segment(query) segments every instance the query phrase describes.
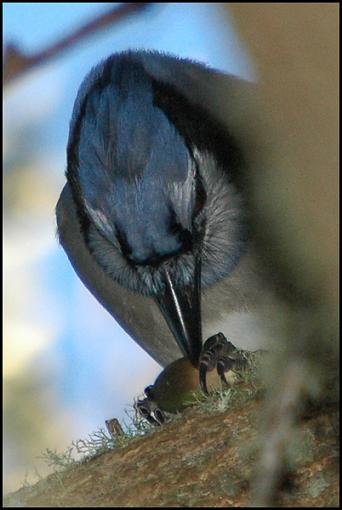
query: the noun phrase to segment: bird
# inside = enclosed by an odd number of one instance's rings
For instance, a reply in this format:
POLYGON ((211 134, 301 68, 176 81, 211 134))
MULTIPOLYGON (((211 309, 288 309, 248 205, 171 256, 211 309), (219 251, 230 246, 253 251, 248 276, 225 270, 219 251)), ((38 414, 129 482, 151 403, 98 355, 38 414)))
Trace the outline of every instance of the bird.
POLYGON ((91 70, 80 86, 71 117, 67 150, 66 182, 56 206, 57 225, 59 240, 77 274, 88 289, 132 338, 163 368, 183 357, 189 366, 202 369, 201 386, 206 391, 205 377, 212 356, 222 362, 212 342, 208 351, 204 341, 222 331, 229 336, 229 344, 242 349, 262 346, 263 335, 257 307, 268 288, 253 243, 247 200, 243 191, 247 162, 244 153, 244 134, 248 125, 248 106, 255 95, 255 85, 247 80, 215 70, 202 63, 159 52, 130 50, 110 55, 91 70))

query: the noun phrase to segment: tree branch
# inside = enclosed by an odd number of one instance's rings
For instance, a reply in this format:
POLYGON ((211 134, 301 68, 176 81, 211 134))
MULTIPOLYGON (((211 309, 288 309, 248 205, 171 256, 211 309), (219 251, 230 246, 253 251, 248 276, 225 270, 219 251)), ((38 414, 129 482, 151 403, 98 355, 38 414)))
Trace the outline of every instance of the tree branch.
POLYGON ((89 35, 94 34, 108 25, 118 23, 133 14, 139 13, 150 7, 153 3, 125 3, 109 10, 99 15, 64 37, 53 44, 33 55, 28 55, 21 51, 16 44, 10 43, 5 47, 4 64, 4 85, 6 86, 15 79, 37 66, 45 63, 52 58, 75 45, 89 35))

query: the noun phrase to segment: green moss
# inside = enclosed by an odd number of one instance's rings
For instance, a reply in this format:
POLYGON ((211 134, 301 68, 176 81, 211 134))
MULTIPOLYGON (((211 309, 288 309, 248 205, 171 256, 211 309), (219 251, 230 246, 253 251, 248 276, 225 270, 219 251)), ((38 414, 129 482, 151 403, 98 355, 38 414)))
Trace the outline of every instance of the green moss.
POLYGON ((308 494, 312 497, 315 498, 319 496, 324 490, 330 486, 329 482, 325 479, 324 474, 320 472, 310 479, 309 485, 307 489, 308 494))

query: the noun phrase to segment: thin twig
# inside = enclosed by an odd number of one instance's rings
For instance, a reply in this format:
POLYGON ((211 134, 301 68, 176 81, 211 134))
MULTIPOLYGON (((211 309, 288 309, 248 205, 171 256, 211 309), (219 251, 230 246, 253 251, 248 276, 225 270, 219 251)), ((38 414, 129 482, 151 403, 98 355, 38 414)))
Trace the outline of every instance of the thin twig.
POLYGON ((143 11, 152 5, 152 3, 126 3, 109 10, 101 14, 53 44, 33 55, 28 55, 23 52, 13 43, 9 43, 5 48, 4 65, 4 85, 8 85, 12 81, 37 66, 45 63, 52 58, 75 45, 88 35, 92 35, 106 26, 111 24, 115 24, 125 19, 129 16, 143 11))

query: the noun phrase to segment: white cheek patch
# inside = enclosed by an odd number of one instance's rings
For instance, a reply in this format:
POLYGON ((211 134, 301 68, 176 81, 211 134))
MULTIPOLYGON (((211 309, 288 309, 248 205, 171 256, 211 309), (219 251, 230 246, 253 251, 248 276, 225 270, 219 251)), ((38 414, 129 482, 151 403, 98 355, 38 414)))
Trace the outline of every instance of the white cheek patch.
POLYGON ((114 233, 113 227, 109 222, 105 214, 99 209, 94 209, 85 199, 85 206, 92 220, 99 230, 101 231, 109 237, 112 237, 114 233))
MULTIPOLYGON (((200 166, 202 163, 204 158, 203 158, 202 154, 197 147, 193 146, 192 149, 192 151, 194 158, 200 166)), ((204 156, 205 158, 205 155, 204 156)), ((208 155, 207 156, 208 158, 208 155)))
POLYGON ((180 183, 171 183, 168 187, 169 196, 178 221, 184 228, 191 230, 192 220, 192 213, 195 194, 194 196, 195 170, 192 160, 189 157, 188 164, 188 171, 186 179, 180 183))

